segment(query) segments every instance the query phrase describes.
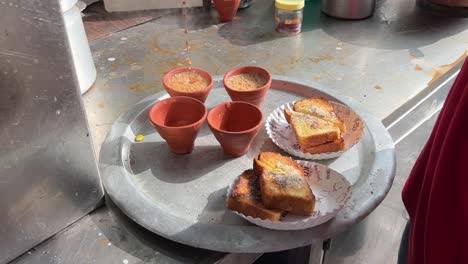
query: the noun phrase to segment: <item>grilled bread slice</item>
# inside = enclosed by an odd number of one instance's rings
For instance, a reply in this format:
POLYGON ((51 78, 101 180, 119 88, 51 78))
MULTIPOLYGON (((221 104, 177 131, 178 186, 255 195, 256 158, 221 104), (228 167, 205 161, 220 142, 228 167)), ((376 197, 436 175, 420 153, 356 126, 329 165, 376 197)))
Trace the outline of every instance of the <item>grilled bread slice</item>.
POLYGON ((271 210, 264 207, 261 200, 261 196, 259 186, 259 179, 253 172, 253 170, 245 170, 239 177, 236 181, 231 192, 228 196, 227 201, 227 207, 231 210, 239 212, 245 215, 251 216, 257 218, 274 221, 279 221, 281 217, 282 212, 275 210, 271 210))
POLYGON ((333 123, 316 117, 315 116, 297 112, 288 110, 285 110, 285 114, 286 118, 289 122, 295 134, 297 140, 300 146, 304 150, 309 149, 309 148, 323 144, 337 140, 341 138, 341 132, 339 128, 333 123))
POLYGON ((315 205, 315 197, 305 179, 302 167, 293 160, 276 153, 266 152, 260 154, 254 161, 254 171, 259 173, 261 195, 263 203, 267 208, 290 212, 291 214, 302 215, 312 215, 315 205))
POLYGON ((345 146, 345 142, 341 137, 340 139, 327 143, 316 146, 310 147, 303 150, 304 152, 312 154, 326 153, 329 152, 335 152, 343 150, 345 146))
POLYGON ((254 172, 257 176, 261 176, 265 172, 270 172, 286 174, 304 175, 303 168, 299 164, 289 157, 284 156, 278 153, 272 152, 261 152, 254 160, 253 168, 254 172))
POLYGON ((342 133, 346 132, 346 127, 343 121, 338 117, 336 115, 332 106, 329 101, 323 98, 314 97, 312 98, 308 98, 300 100, 294 103, 293 109, 294 111, 303 113, 315 116, 315 117, 323 119, 333 123, 338 126, 342 133))

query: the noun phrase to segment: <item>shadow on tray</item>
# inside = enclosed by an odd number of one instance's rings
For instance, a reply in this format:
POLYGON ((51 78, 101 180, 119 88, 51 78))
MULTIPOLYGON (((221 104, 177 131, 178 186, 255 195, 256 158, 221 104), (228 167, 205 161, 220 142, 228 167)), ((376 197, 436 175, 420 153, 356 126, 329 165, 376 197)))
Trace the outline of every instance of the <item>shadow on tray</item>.
POLYGON ((144 143, 131 144, 130 155, 130 159, 131 169, 133 174, 139 174, 149 169, 151 170, 153 175, 163 181, 174 183, 180 183, 192 181, 220 167, 230 159, 224 156, 222 149, 217 146, 196 146, 191 155, 179 155, 171 152, 168 145, 164 142, 152 142, 144 143))
POLYGON ((167 239, 157 235, 147 230, 131 220, 120 210, 108 196, 106 196, 106 208, 98 209, 106 212, 90 214, 92 218, 102 233, 104 238, 106 238, 115 246, 133 256, 143 261, 143 263, 159 263, 171 260, 179 263, 213 263, 222 258, 225 253, 216 252, 187 246, 167 239))

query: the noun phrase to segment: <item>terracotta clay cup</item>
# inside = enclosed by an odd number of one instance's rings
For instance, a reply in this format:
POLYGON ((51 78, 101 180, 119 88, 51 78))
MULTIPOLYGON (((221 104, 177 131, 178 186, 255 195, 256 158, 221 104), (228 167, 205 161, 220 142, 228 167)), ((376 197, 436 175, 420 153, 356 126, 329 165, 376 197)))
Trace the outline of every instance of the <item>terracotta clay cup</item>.
POLYGON ((227 102, 218 105, 211 110, 208 115, 208 123, 210 128, 226 154, 237 157, 243 156, 248 150, 259 130, 263 120, 263 114, 259 108, 251 104, 244 102, 227 102))
POLYGON ((150 109, 149 114, 150 120, 163 139, 167 142, 172 152, 179 154, 183 154, 192 153, 194 146, 194 142, 200 128, 206 119, 207 115, 207 109, 201 101, 188 97, 179 96, 173 97, 158 102, 150 109))
POLYGON ((194 98, 204 103, 206 99, 213 86, 213 77, 207 72, 200 69, 194 68, 176 68, 164 74, 162 81, 165 89, 171 97, 180 96, 185 96, 194 98), (192 72, 197 74, 207 79, 209 83, 207 87, 199 90, 183 92, 184 91, 175 90, 169 86, 168 82, 171 77, 175 74, 183 72, 192 72))
POLYGON ((268 71, 262 68, 253 66, 244 66, 232 70, 225 74, 223 81, 224 86, 227 92, 233 101, 242 101, 250 103, 260 107, 269 89, 270 89, 272 80, 271 75, 268 71), (255 90, 241 91, 233 89, 228 85, 227 80, 231 77, 243 73, 257 73, 262 75, 266 78, 266 82, 263 86, 256 89, 255 90))
POLYGON ((225 22, 233 20, 233 19, 237 13, 240 3, 241 0, 213 0, 213 3, 215 7, 219 14, 219 18, 221 22, 225 22))

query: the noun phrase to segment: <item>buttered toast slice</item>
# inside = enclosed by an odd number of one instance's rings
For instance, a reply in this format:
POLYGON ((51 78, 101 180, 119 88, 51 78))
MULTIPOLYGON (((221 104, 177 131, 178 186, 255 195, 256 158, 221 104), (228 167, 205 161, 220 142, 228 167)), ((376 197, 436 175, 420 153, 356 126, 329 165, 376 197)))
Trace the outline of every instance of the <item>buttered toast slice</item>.
POLYGON ((267 208, 290 212, 291 214, 304 215, 311 215, 315 206, 315 197, 305 179, 302 167, 290 158, 281 155, 277 153, 265 152, 259 155, 254 161, 254 171, 259 173, 261 195, 263 203, 267 208))
POLYGON ((331 142, 337 140, 341 138, 341 132, 339 128, 334 123, 315 117, 315 116, 297 112, 288 110, 285 110, 285 114, 286 118, 290 124, 295 134, 297 140, 299 144, 303 150, 326 143, 331 142))
POLYGON ((239 212, 245 215, 268 220, 275 221, 279 221, 281 217, 281 211, 267 209, 261 202, 261 197, 259 183, 259 179, 253 172, 253 170, 246 170, 239 176, 235 183, 231 192, 228 196, 227 201, 227 207, 231 210, 239 212))
POLYGON ((338 117, 336 115, 332 106, 329 101, 323 98, 318 98, 308 98, 300 100, 294 103, 293 110, 299 112, 314 116, 328 121, 333 123, 338 126, 342 133, 346 132, 346 127, 343 121, 338 117))
POLYGON ((285 174, 304 175, 303 168, 296 162, 290 158, 274 152, 261 152, 254 160, 253 168, 256 175, 261 176, 265 172, 271 172, 285 174))

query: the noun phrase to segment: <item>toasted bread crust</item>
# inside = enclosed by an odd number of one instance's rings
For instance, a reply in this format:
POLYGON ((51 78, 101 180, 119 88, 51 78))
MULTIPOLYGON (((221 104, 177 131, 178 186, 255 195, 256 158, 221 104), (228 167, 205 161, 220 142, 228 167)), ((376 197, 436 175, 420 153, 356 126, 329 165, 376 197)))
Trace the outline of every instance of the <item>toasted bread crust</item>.
POLYGON ((339 129, 335 124, 319 118, 309 115, 302 113, 291 111, 286 111, 287 116, 289 116, 291 126, 295 134, 297 140, 302 149, 306 149, 311 147, 320 145, 329 142, 337 140, 342 136, 339 129))
POLYGON ((233 198, 228 198, 227 207, 231 210, 239 212, 247 216, 251 216, 251 217, 263 219, 263 220, 280 221, 282 212, 273 210, 267 209, 261 204, 255 203, 251 203, 250 201, 231 199, 233 198))
POLYGON ((315 206, 315 198, 309 186, 304 177, 304 172, 302 167, 292 159, 273 152, 262 152, 254 161, 254 173, 259 176, 262 201, 266 208, 279 210, 301 215, 311 215, 315 206))
POLYGON ((291 124, 291 119, 292 111, 287 109, 285 109, 284 112, 285 118, 288 124, 291 124))
POLYGON ((333 107, 327 99, 323 98, 315 97, 311 97, 313 98, 308 98, 300 100, 294 103, 293 110, 299 112, 315 116, 333 123, 341 130, 341 133, 344 133, 346 131, 346 127, 344 123, 335 113, 333 107))
POLYGON ((303 168, 298 164, 292 158, 284 156, 278 153, 272 152, 262 152, 254 159, 253 170, 257 176, 261 176, 265 172, 274 172, 277 170, 282 171, 288 169, 290 174, 297 174, 304 175, 303 168), (283 168, 278 168, 277 164, 283 164, 283 168))
POLYGON ((265 207, 289 212, 298 215, 311 215, 315 206, 315 197, 310 189, 310 188, 302 175, 288 175, 282 174, 264 173, 260 178, 260 187, 262 195, 262 200, 265 207))
POLYGON ((272 210, 268 209, 262 204, 259 184, 258 177, 254 174, 252 170, 245 170, 239 177, 233 187, 233 189, 230 194, 227 198, 227 207, 231 210, 239 212, 245 215, 268 220, 275 221, 279 221, 281 217, 281 211, 272 210))
POLYGON ((330 142, 316 146, 310 147, 302 150, 304 151, 304 152, 312 154, 326 153, 329 152, 335 152, 343 150, 345 146, 345 142, 341 137, 340 139, 330 142))
POLYGON ((309 106, 315 106, 320 108, 324 110, 326 113, 317 113, 325 117, 334 111, 333 107, 329 102, 328 100, 322 97, 309 97, 311 98, 306 98, 299 100, 294 103, 294 110, 297 111, 303 109, 307 111, 307 112, 311 112, 313 110, 308 109, 309 106))

